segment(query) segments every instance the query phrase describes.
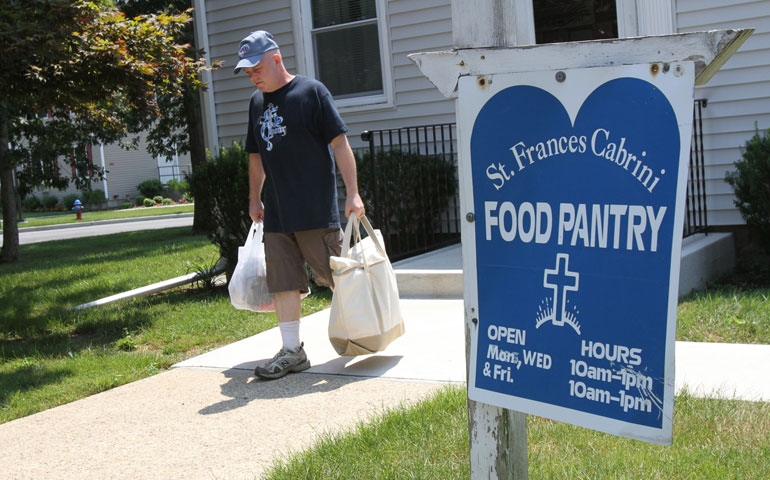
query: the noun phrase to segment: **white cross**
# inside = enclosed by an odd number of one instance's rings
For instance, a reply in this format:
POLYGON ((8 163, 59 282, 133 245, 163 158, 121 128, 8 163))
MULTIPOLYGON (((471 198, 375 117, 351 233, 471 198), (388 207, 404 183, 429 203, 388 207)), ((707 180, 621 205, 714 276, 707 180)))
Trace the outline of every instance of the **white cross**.
POLYGON ((570 272, 568 267, 569 255, 561 253, 556 256, 556 269, 545 269, 544 276, 544 287, 553 289, 554 293, 553 295, 552 312, 548 318, 552 321, 554 325, 563 326, 566 319, 566 299, 567 291, 577 291, 579 283, 579 274, 576 272, 570 272))

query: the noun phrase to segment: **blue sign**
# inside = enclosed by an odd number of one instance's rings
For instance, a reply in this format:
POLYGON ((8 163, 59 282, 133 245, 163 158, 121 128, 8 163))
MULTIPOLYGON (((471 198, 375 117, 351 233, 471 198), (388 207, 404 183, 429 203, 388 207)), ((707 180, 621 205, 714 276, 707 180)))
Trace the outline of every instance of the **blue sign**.
MULTIPOLYGON (((673 339, 682 229, 681 204, 686 166, 682 161, 683 143, 690 144, 680 130, 691 118, 679 118, 671 101, 651 77, 649 66, 594 69, 581 80, 580 70, 568 71, 563 86, 551 74, 536 74, 557 86, 544 88, 542 80, 528 83, 515 75, 507 76, 508 86, 474 94, 480 106, 472 124, 469 147, 473 197, 477 315, 472 351, 469 396, 473 399, 629 437, 670 444, 673 406, 673 339)), ((684 101, 692 105, 692 79, 671 77, 668 83, 688 83, 684 101)), ((468 88, 480 88, 468 81, 468 88)))

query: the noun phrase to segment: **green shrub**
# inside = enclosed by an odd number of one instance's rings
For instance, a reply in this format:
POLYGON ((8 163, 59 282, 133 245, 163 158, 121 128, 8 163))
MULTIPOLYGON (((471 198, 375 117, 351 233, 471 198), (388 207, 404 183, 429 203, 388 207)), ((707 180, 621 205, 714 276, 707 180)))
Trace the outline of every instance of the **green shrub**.
POLYGON ((209 212, 212 218, 203 225, 210 225, 207 234, 212 241, 219 249, 220 255, 228 261, 228 279, 236 265, 238 249, 244 242, 252 222, 248 214, 249 187, 248 176, 248 155, 236 141, 230 148, 220 148, 216 158, 211 158, 204 164, 196 167, 195 172, 188 177, 191 192, 195 199, 197 208, 204 212, 209 212))
POLYGON ((170 179, 166 184, 170 192, 179 193, 177 194, 183 195, 189 191, 189 182, 185 180, 180 181, 175 179, 170 179))
POLYGON ((156 203, 153 199, 149 198, 145 198, 143 201, 144 208, 145 207, 151 207, 156 205, 156 203))
POLYGON ((189 192, 189 182, 185 180, 180 181, 175 179, 170 179, 166 184, 168 196, 175 201, 179 201, 183 199, 189 192))
POLYGON ((134 200, 134 204, 138 206, 144 205, 144 201, 146 197, 142 195, 137 195, 134 200))
POLYGON ((62 203, 63 205, 65 210, 71 210, 74 204, 75 200, 79 199, 79 195, 75 194, 71 194, 64 196, 62 199, 62 203))
POLYGON ((162 205, 171 205, 173 204, 173 200, 169 198, 163 198, 162 201, 162 205))
POLYGON ((81 201, 91 206, 97 206, 105 204, 107 201, 104 191, 100 189, 88 191, 83 191, 81 201))
POLYGON ((736 198, 735 203, 747 224, 757 235, 758 242, 770 253, 770 129, 764 131, 761 137, 758 128, 753 137, 746 143, 741 160, 735 162, 736 171, 726 173, 726 180, 734 189, 736 198))
POLYGON ((137 189, 141 192, 143 196, 152 198, 160 194, 163 190, 163 185, 159 179, 149 179, 144 181, 137 185, 137 189))
MULTIPOLYGON (((359 190, 365 205, 368 218, 378 219, 385 224, 375 228, 387 228, 387 236, 401 235, 403 238, 428 236, 439 230, 439 220, 447 210, 449 202, 457 191, 457 183, 454 165, 439 155, 426 155, 396 150, 390 150, 376 154, 376 175, 378 202, 381 212, 377 212, 374 206, 374 197, 372 186, 372 167, 370 153, 366 151, 361 158, 356 154, 359 190)), ((386 246, 390 242, 386 238, 386 246)))
POLYGON ((41 200, 37 197, 33 195, 27 195, 22 201, 22 205, 24 210, 31 211, 36 210, 42 207, 41 200))
POLYGON ((127 201, 121 203, 121 209, 129 209, 133 207, 133 203, 127 201))
POLYGON ((153 201, 157 204, 161 204, 163 200, 163 197, 159 195, 153 197, 153 201))
POLYGON ((182 200, 184 200, 186 202, 190 203, 194 202, 194 198, 191 193, 188 192, 183 195, 182 200))
POLYGON ((57 204, 59 201, 57 197, 55 196, 50 195, 48 196, 44 196, 42 199, 42 203, 43 207, 49 210, 53 209, 57 204))

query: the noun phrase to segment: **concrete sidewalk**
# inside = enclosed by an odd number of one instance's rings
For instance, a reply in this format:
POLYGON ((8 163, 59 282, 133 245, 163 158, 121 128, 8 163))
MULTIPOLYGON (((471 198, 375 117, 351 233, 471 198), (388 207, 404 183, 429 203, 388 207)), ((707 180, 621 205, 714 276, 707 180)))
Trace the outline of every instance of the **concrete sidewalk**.
MULTIPOLYGON (((328 310, 303 318, 301 332, 312 366, 310 370, 274 381, 260 381, 251 376, 255 364, 273 356, 281 340, 276 328, 179 363, 169 371, 65 405, 0 425, 1 478, 23 479, 198 478, 256 479, 274 459, 310 445, 323 433, 343 431, 395 405, 414 403, 447 384, 465 383, 463 304, 460 298, 405 298, 402 302, 407 333, 381 354, 357 357, 338 357, 327 340, 328 310)), ((770 402, 770 346, 709 344, 676 342, 676 385, 701 396, 713 395, 770 402)), ((399 283, 405 297, 430 291, 419 278, 436 280, 437 270, 455 279, 438 279, 451 287, 457 280, 459 249, 450 248, 398 264, 399 283)))

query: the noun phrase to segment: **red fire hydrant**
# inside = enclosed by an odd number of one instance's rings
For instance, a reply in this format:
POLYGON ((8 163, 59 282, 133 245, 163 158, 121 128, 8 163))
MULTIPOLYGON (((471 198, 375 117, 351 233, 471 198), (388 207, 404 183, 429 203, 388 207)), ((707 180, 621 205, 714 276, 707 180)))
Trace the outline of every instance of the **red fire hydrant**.
POLYGON ((84 206, 78 198, 74 203, 72 209, 75 210, 76 214, 76 219, 81 220, 82 220, 82 211, 85 207, 84 206))

